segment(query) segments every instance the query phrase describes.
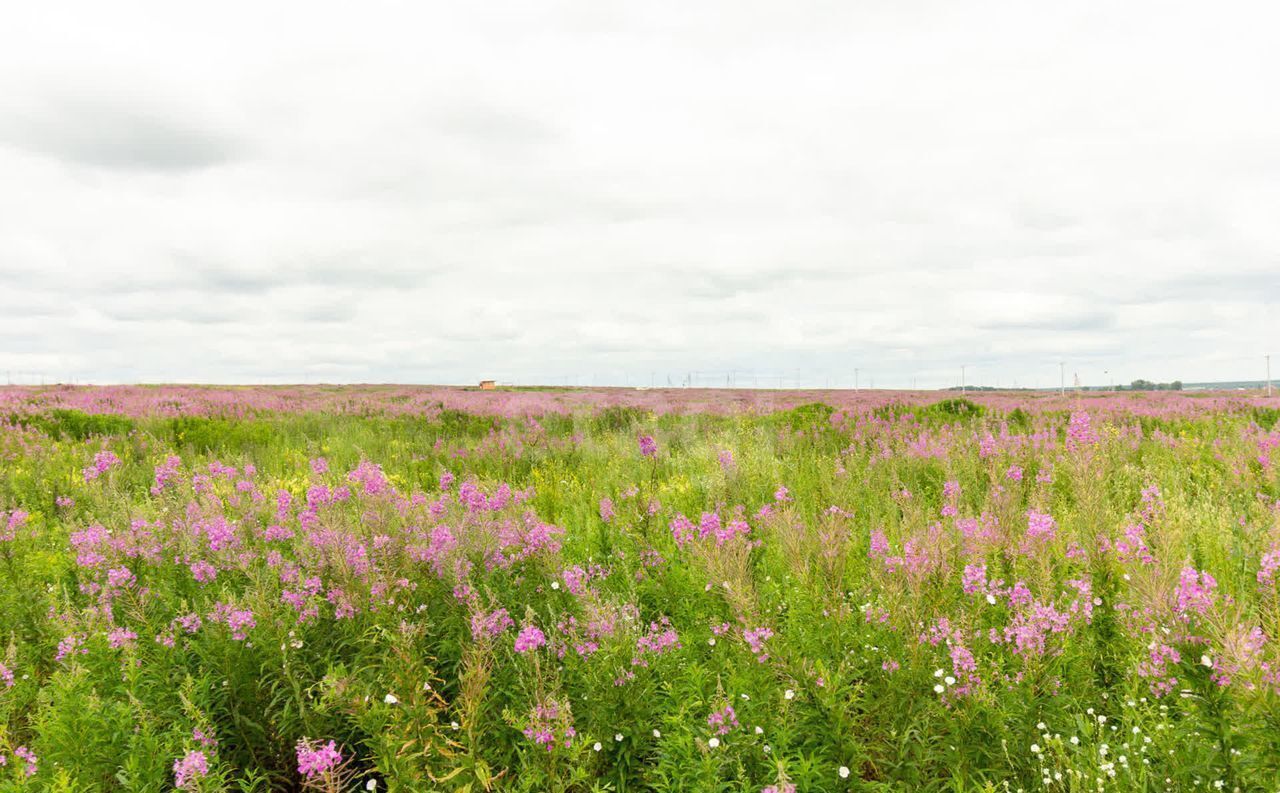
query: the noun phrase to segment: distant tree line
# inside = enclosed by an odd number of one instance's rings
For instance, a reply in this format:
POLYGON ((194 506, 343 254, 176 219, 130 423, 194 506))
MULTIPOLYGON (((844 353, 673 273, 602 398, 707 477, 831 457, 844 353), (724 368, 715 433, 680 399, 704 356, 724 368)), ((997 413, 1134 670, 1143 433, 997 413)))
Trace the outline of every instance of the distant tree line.
POLYGON ((1179 391, 1183 390, 1183 386, 1182 381, 1178 380, 1166 383, 1158 383, 1142 379, 1138 379, 1131 382, 1128 386, 1120 385, 1116 387, 1116 390, 1126 391, 1163 391, 1168 390, 1175 391, 1179 391))
MULTIPOLYGON (((1183 391, 1183 384, 1180 380, 1159 383, 1143 379, 1133 380, 1129 385, 1103 386, 1068 387, 1067 390, 1078 391, 1105 391, 1109 390, 1122 391, 1183 391)), ((1003 387, 999 388, 987 385, 969 385, 964 387, 960 386, 952 386, 942 390, 959 392, 963 390, 974 392, 1002 391, 1025 391, 1038 390, 1023 387, 1019 388, 1003 387)))

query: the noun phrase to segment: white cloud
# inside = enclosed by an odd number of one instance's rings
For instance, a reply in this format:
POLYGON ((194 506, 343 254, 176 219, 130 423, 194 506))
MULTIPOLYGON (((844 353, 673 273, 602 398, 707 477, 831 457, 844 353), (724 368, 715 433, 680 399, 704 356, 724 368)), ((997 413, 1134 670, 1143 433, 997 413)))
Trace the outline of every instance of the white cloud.
POLYGON ((1280 14, 1271 4, 929 2, 418 4, 224 3, 198 9, 155 2, 31 4, 10 14, 0 71, 0 368, 55 379, 474 381, 480 379, 637 383, 705 371, 708 384, 743 371, 849 384, 854 366, 880 386, 950 386, 966 363, 970 381, 1054 385, 1062 358, 1085 380, 1253 377, 1278 334, 1280 109, 1267 99, 1280 58, 1269 39, 1280 14))

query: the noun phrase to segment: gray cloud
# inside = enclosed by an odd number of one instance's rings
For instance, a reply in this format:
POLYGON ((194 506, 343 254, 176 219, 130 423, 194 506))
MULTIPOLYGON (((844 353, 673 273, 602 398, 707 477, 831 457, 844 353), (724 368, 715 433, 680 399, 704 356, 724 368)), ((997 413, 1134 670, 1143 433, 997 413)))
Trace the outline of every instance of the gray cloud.
POLYGON ((130 171, 177 172, 200 169, 226 164, 244 156, 243 146, 236 140, 210 126, 208 120, 184 116, 174 108, 149 105, 106 96, 53 96, 44 97, 36 107, 10 112, 4 124, 0 125, 0 137, 12 145, 75 165, 130 171))
POLYGON ((1007 319, 980 323, 981 328, 1002 331, 1048 331, 1058 333, 1068 333, 1082 331, 1103 331, 1113 329, 1116 324, 1116 316, 1108 311, 1089 311, 1077 315, 1034 317, 1023 319, 1007 319))

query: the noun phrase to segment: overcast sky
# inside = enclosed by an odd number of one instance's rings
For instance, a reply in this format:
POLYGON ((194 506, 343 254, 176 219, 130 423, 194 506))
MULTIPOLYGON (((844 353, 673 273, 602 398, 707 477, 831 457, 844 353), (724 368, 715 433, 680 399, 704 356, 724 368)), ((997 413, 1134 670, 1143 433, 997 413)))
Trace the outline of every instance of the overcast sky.
POLYGON ((1083 381, 1262 378, 1264 352, 1280 353, 1280 199, 1279 6, 1272 2, 916 2, 912 0, 646 2, 40 2, 9 4, 0 31, 0 366, 16 381, 470 382, 485 377, 517 382, 666 384, 697 370, 702 384, 753 383, 847 384, 934 387, 968 382, 1056 386, 1060 360, 1083 381))

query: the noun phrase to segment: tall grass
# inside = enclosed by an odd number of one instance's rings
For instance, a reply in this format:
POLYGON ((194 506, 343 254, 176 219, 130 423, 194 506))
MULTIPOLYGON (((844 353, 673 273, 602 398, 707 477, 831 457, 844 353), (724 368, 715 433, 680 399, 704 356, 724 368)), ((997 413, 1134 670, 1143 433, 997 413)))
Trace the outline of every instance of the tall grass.
POLYGON ((334 790, 703 791, 1280 789, 1280 467, 1274 415, 1222 405, 1192 410, 1173 398, 1135 411, 993 401, 790 406, 784 411, 657 413, 629 405, 518 417, 460 411, 227 411, 197 415, 24 406, 0 434, 0 790, 334 790))

